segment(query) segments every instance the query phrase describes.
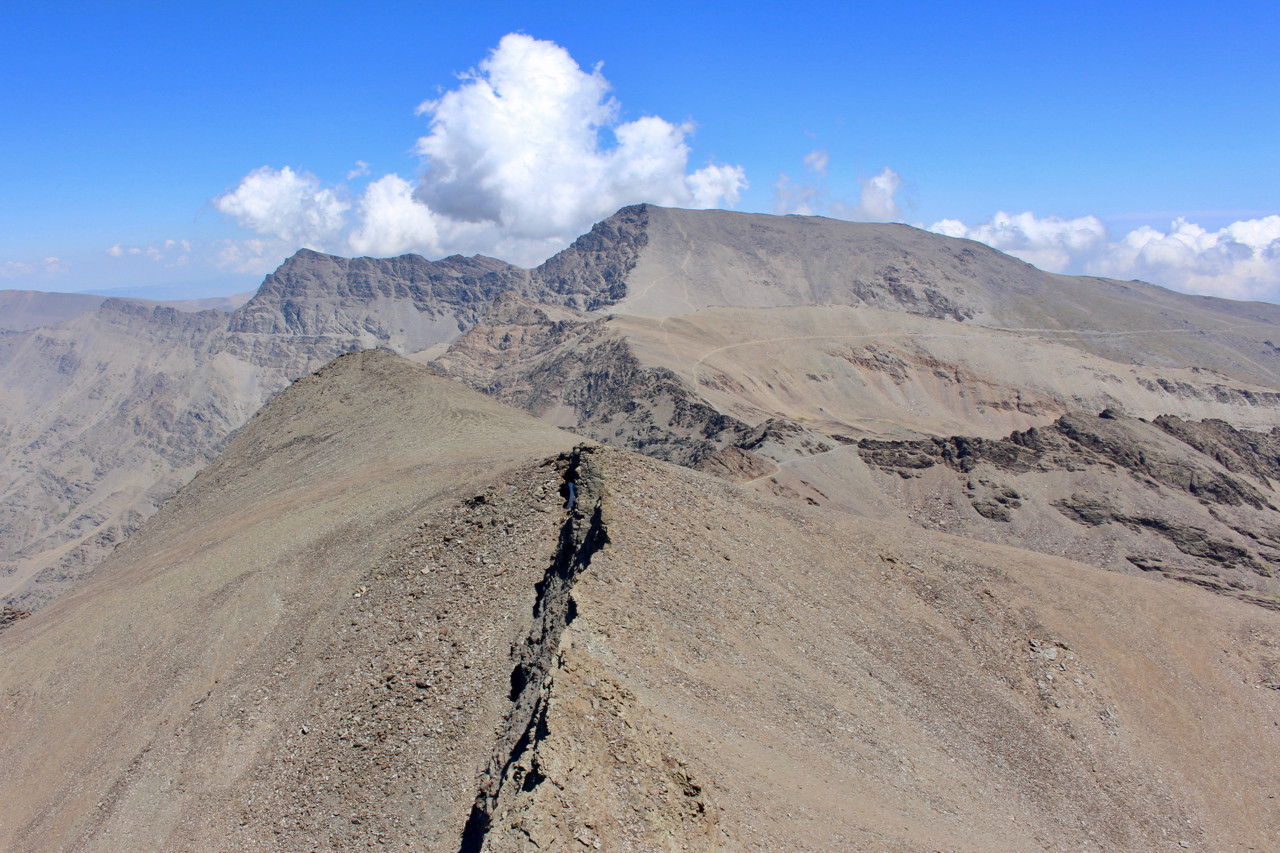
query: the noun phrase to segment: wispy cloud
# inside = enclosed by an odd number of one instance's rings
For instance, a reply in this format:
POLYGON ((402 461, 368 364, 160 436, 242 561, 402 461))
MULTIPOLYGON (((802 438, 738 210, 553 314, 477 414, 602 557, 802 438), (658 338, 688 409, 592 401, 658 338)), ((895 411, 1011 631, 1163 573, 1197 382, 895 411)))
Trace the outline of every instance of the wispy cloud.
POLYGON ((69 264, 56 257, 47 257, 40 261, 30 262, 9 261, 0 266, 0 278, 12 279, 29 278, 52 279, 66 272, 69 268, 69 264))
POLYGON ((813 177, 797 181, 782 172, 773 186, 774 193, 772 211, 777 214, 822 215, 854 221, 898 221, 903 211, 897 195, 903 183, 898 173, 886 166, 877 174, 859 181, 860 189, 857 201, 833 197, 826 182, 831 157, 826 150, 820 148, 812 151, 803 158, 804 170, 813 177))
POLYGON ((822 149, 816 149, 804 157, 803 163, 806 169, 824 178, 826 177, 829 160, 829 156, 828 152, 822 149))
POLYGON ((116 244, 105 250, 105 254, 126 264, 140 262, 149 262, 157 268, 171 269, 211 267, 238 273, 260 274, 272 271, 293 249, 287 249, 282 241, 272 238, 206 240, 166 239, 139 246, 116 244))

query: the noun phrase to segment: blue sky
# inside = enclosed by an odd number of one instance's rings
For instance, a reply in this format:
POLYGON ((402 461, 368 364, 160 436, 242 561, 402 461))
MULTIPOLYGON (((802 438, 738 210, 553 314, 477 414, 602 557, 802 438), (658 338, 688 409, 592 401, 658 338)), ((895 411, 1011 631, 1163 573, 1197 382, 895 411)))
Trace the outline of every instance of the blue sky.
POLYGON ((1278 4, 1056 4, 811 4, 784 12, 778 4, 605 3, 518 4, 10 3, 1 10, 0 151, 10 166, 0 184, 0 287, 60 290, 117 289, 187 281, 189 294, 250 288, 280 259, 303 244, 340 254, 486 252, 529 264, 588 227, 604 204, 647 201, 899 221, 985 241, 1051 269, 1142 278, 1184 290, 1280 300, 1280 61, 1278 4), (547 115, 529 147, 503 121, 547 115), (581 124, 594 147, 551 144, 581 124), (580 160, 599 173, 589 179, 572 173, 580 160), (511 176, 525 162, 538 183, 511 176), (495 98, 513 109, 485 116, 495 98), (475 68, 483 87, 457 76, 475 68), (553 92, 536 90, 541 68, 553 92))

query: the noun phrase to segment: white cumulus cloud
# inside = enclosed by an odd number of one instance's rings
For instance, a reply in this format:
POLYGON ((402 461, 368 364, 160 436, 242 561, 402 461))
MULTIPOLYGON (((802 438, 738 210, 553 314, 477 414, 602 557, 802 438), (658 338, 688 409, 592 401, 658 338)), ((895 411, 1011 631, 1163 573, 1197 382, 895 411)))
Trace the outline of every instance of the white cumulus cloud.
POLYGON ((393 256, 415 250, 429 254, 438 254, 440 250, 437 222, 438 218, 427 206, 413 201, 413 185, 397 175, 391 174, 370 183, 358 204, 359 225, 351 232, 349 239, 351 247, 357 254, 376 256, 393 256))
MULTIPOLYGON (((643 202, 680 207, 703 208, 735 205, 747 183, 742 167, 716 164, 689 171, 691 123, 675 124, 653 115, 623 122, 621 109, 599 67, 586 72, 557 44, 511 33, 453 89, 417 108, 429 121, 429 132, 415 143, 424 168, 414 181, 391 173, 369 183, 352 206, 337 187, 325 187, 311 174, 263 167, 247 175, 235 189, 213 200, 213 206, 246 228, 287 245, 382 256, 413 251, 429 254, 486 252, 526 265, 537 264, 622 206, 643 202)), ((362 176, 366 167, 362 160, 347 180, 362 176)))
MULTIPOLYGON (((459 223, 483 223, 498 231, 487 239, 511 246, 525 240, 540 253, 546 240, 566 243, 627 203, 647 202, 685 208, 735 204, 747 182, 741 167, 712 165, 688 174, 690 124, 677 125, 655 116, 620 122, 620 108, 599 68, 586 72, 558 45, 519 34, 505 36, 494 51, 453 90, 420 106, 419 111, 430 117, 430 133, 418 140, 417 150, 427 163, 413 196, 438 215, 459 223)), ((479 235, 471 228, 457 229, 457 237, 475 240, 479 235)))
POLYGON ((274 237, 296 246, 320 248, 328 244, 346 225, 345 213, 351 205, 340 198, 335 189, 322 187, 318 177, 306 172, 298 173, 287 166, 279 170, 264 166, 248 174, 235 189, 212 200, 212 206, 219 211, 234 218, 239 225, 260 235, 274 237))
POLYGON ((1048 271, 1065 272, 1075 258, 1086 255, 1105 242, 1107 234, 1104 224, 1093 215, 1069 219, 1054 217, 1038 218, 1029 212, 1013 215, 1000 211, 989 222, 970 227, 957 220, 943 220, 931 226, 930 230, 949 236, 966 238, 982 242, 1048 271))
POLYGON ((1274 215, 1260 219, 1237 221, 1213 233, 1180 217, 1174 221, 1167 233, 1145 226, 1131 232, 1118 242, 1109 246, 1106 253, 1089 261, 1087 271, 1094 274, 1120 278, 1138 278, 1163 284, 1181 290, 1238 299, 1275 298, 1280 294, 1280 216, 1274 215))
POLYGON ((1280 299, 1280 215, 1235 222, 1214 232, 1179 217, 1166 232, 1145 225, 1112 242, 1102 222, 1093 216, 1065 219, 1054 217, 1039 218, 1029 212, 1015 215, 999 212, 990 222, 969 226, 958 220, 941 220, 929 228, 937 233, 980 241, 1050 271, 1080 273, 1123 279, 1140 279, 1185 292, 1239 299, 1280 299))

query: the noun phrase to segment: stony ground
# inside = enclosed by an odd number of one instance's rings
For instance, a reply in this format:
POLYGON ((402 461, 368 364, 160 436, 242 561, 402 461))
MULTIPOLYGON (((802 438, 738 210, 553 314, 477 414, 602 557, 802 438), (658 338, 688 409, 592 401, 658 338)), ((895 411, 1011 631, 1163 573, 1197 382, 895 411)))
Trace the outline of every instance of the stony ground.
POLYGON ((591 446, 384 352, 350 355, 278 396, 228 448, 78 591, 0 634, 1 850, 116 850, 777 851, 1265 850, 1280 846, 1274 814, 1280 787, 1280 614, 1173 584, 1155 584, 1071 562, 761 492, 624 451, 591 446))
POLYGON ((603 849, 894 850, 1264 849, 1277 843, 1274 811, 1280 704, 1274 672, 1280 648, 1275 614, 1007 548, 991 547, 743 493, 740 489, 635 456, 607 451, 602 463, 608 490, 603 503, 610 545, 595 557, 573 591, 578 615, 561 640, 561 661, 548 692, 547 731, 524 761, 537 784, 510 797, 505 825, 491 831, 490 850, 574 849, 574 841, 603 849))
POLYGON ((1080 560, 1103 569, 1184 582, 1270 608, 1280 608, 1280 538, 1274 488, 1279 394, 1234 384, 1213 371, 1126 366, 1082 353, 1040 330, 993 330, 889 311, 846 307, 705 310, 678 318, 575 319, 506 296, 486 318, 432 363, 437 370, 511 404, 598 441, 742 482, 781 497, 1080 560), (1076 512, 1080 499, 1094 508, 1076 512))
POLYGON ((523 270, 488 257, 343 259, 303 249, 266 279, 250 301, 233 311, 182 312, 159 303, 110 299, 90 311, 7 292, 12 326, 0 334, 0 604, 35 611, 78 583, 216 454, 263 403, 292 381, 346 351, 382 347, 430 361, 473 324, 488 326, 445 359, 453 376, 580 434, 682 464, 737 474, 753 470, 738 454, 771 419, 789 419, 819 433, 860 437, 995 436, 1046 423, 1069 410, 1097 411, 1120 404, 1137 416, 1224 417, 1237 427, 1272 428, 1280 402, 1280 359, 1274 306, 1185 296, 1148 285, 1052 275, 981 245, 901 226, 712 211, 678 211, 643 205, 621 209, 536 270, 523 270), (537 301, 547 328, 501 308, 500 297, 537 301))

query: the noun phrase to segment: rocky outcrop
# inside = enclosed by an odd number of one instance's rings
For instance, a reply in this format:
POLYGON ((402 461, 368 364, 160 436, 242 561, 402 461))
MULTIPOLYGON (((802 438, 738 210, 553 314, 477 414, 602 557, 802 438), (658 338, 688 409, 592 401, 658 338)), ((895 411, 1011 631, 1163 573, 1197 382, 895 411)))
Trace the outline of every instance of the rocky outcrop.
POLYGON ((0 611, 0 630, 3 630, 21 620, 29 617, 32 615, 30 611, 16 609, 5 604, 0 611))
POLYGON ((642 366, 623 338, 610 331, 604 320, 552 320, 545 310, 509 297, 495 304, 494 314, 433 363, 441 375, 451 376, 507 403, 574 430, 582 435, 681 465, 694 467, 713 453, 750 435, 748 425, 711 407, 677 375, 666 368, 642 366))
POLYGON ((1230 568, 1242 566, 1264 577, 1272 577, 1271 571, 1263 566, 1246 550, 1224 539, 1216 539, 1203 529, 1154 516, 1128 515, 1114 507, 1106 500, 1080 494, 1073 495, 1052 502, 1065 515, 1078 523, 1096 527, 1108 523, 1118 523, 1137 531, 1150 530, 1172 542, 1182 553, 1230 568))
POLYGON ((565 250, 555 255, 535 270, 532 276, 552 293, 581 310, 590 311, 616 303, 626 295, 628 276, 635 268, 640 252, 648 243, 649 205, 636 205, 624 208, 614 215, 596 225, 585 235, 578 238, 565 250))
MULTIPOLYGON (((1137 482, 1167 486, 1189 494, 1205 505, 1244 506, 1275 510, 1266 497, 1251 483, 1199 462, 1192 456, 1174 456, 1154 447, 1131 428, 1134 421, 1107 410, 1098 417, 1076 412, 1065 415, 1047 427, 1012 433, 1008 438, 995 440, 961 436, 910 441, 888 441, 865 439, 859 442, 859 453, 867 463, 886 470, 926 469, 938 463, 967 474, 983 462, 1012 473, 1058 470, 1078 470, 1081 466, 1108 465, 1128 472, 1137 482)), ((1263 440, 1259 434, 1236 430, 1241 442, 1263 440)))
POLYGON ((1187 400, 1209 401, 1254 407, 1269 408, 1280 408, 1280 393, 1265 391, 1235 388, 1214 382, 1204 386, 1199 386, 1186 382, 1157 378, 1138 380, 1146 389, 1154 393, 1162 391, 1172 397, 1187 400))
MULTIPOLYGON (((980 517, 1008 528, 995 538, 1035 549, 1062 550, 1095 565, 1128 567, 1245 600, 1270 609, 1280 609, 1276 571, 1280 569, 1280 512, 1267 496, 1274 463, 1271 449, 1275 434, 1238 430, 1220 421, 1189 422, 1166 416, 1151 424, 1107 410, 1098 415, 1071 412, 1048 426, 1014 433, 998 440, 959 436, 905 441, 861 440, 858 455, 871 467, 909 481, 942 470, 953 471, 961 487, 954 493, 980 517), (1045 536, 1052 524, 1043 512, 1048 508, 1092 533, 1078 539, 1045 536)), ((958 518, 948 529, 968 536, 983 533, 958 518)))
POLYGON ((509 814, 522 794, 528 795, 547 780, 539 748, 549 735, 547 716, 551 686, 549 675, 558 666, 562 634, 577 614, 571 593, 579 575, 589 567, 593 556, 608 544, 606 485, 603 471, 595 459, 595 447, 581 446, 560 458, 564 471, 563 489, 567 496, 568 517, 561 528, 557 551, 542 580, 538 583, 531 630, 524 642, 514 647, 509 710, 461 838, 460 853, 481 853, 485 848, 488 833, 495 820, 510 820, 509 814))
POLYGON ((400 316, 384 317, 391 305, 402 306, 402 315, 425 314, 419 321, 425 329, 434 320, 450 314, 464 328, 475 322, 495 295, 525 283, 527 272, 494 258, 453 256, 434 262, 413 254, 387 259, 336 257, 304 249, 295 254, 265 279, 256 296, 233 316, 227 331, 231 334, 265 334, 310 337, 332 336, 354 338, 370 336, 390 342, 399 332, 410 335, 405 341, 410 350, 420 348, 416 330, 393 328, 387 322, 400 316))
POLYGON ((1221 419, 1206 419, 1197 423, 1166 415, 1154 420, 1155 425, 1209 457, 1229 471, 1249 474, 1266 487, 1271 489, 1271 480, 1280 479, 1280 426, 1267 433, 1237 429, 1221 419))

